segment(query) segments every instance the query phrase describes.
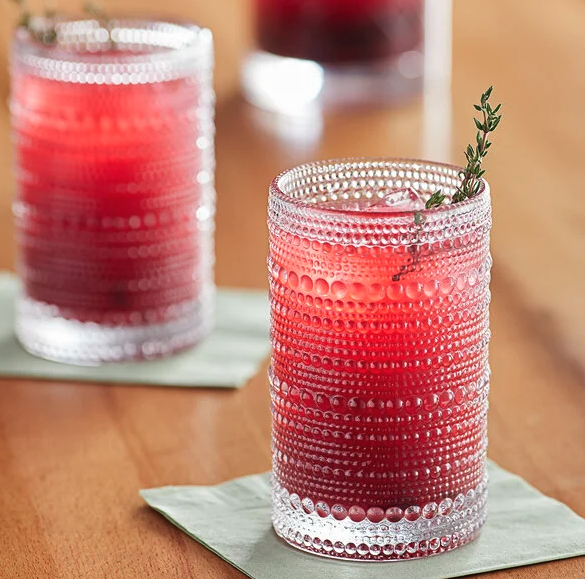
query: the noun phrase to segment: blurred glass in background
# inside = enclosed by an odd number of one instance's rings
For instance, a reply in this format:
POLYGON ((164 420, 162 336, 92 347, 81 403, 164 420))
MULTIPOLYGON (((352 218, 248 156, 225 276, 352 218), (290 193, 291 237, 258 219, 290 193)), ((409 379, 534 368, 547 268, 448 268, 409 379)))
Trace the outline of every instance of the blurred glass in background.
POLYGON ((56 41, 41 42, 36 27, 20 27, 14 36, 11 64, 11 111, 16 164, 16 193, 14 207, 17 249, 17 270, 23 287, 17 302, 16 335, 25 349, 38 356, 65 363, 91 365, 165 356, 194 345, 212 329, 215 287, 213 280, 213 238, 215 205, 213 141, 214 137, 213 46, 211 31, 193 25, 137 19, 99 21, 60 18, 46 24, 56 41))
POLYGON ((400 102, 422 91, 424 34, 425 30, 424 0, 255 0, 256 49, 246 60, 243 70, 243 85, 246 98, 252 103, 262 108, 286 114, 306 113, 312 108, 336 109, 359 105, 375 105, 400 102))

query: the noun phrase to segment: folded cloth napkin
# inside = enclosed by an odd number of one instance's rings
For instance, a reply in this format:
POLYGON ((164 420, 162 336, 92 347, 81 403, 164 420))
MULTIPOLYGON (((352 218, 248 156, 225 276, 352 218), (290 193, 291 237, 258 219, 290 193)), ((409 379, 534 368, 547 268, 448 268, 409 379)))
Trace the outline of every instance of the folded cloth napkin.
POLYGON ((332 579, 444 579, 578 556, 585 555, 585 521, 563 504, 542 494, 520 478, 489 462, 489 507, 488 520, 478 539, 464 547, 433 557, 400 562, 378 563, 349 562, 323 558, 296 550, 277 538, 271 527, 271 510, 268 474, 251 475, 211 487, 199 486, 166 487, 142 490, 140 494, 149 505, 198 542, 253 579, 332 579))
POLYGON ((164 359, 123 364, 112 364, 96 367, 86 367, 67 365, 44 360, 28 354, 18 343, 13 335, 14 319, 14 302, 19 283, 15 276, 6 272, 0 272, 0 376, 91 382, 146 384, 162 386, 239 388, 244 385, 257 371, 270 349, 269 338, 269 308, 267 294, 261 291, 228 289, 218 289, 216 308, 216 324, 210 335, 193 349, 164 359))

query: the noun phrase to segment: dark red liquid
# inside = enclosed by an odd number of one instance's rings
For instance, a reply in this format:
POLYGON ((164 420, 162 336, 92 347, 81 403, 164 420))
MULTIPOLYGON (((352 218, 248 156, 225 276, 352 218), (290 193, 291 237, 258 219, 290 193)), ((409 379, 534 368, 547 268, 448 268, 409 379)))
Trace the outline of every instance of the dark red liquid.
POLYGON ((18 193, 16 206, 20 274, 27 296, 37 301, 57 306, 63 316, 84 321, 126 324, 161 322, 177 314, 172 308, 197 298, 202 283, 197 274, 202 250, 197 232, 197 209, 201 203, 201 187, 197 179, 201 166, 200 152, 195 144, 200 132, 195 119, 199 88, 192 79, 137 85, 105 85, 58 82, 16 72, 13 76, 12 107, 17 166, 18 193))
POLYGON ((423 0, 257 0, 257 36, 260 49, 274 54, 332 64, 371 61, 396 57, 405 52, 417 49, 422 41, 423 0))

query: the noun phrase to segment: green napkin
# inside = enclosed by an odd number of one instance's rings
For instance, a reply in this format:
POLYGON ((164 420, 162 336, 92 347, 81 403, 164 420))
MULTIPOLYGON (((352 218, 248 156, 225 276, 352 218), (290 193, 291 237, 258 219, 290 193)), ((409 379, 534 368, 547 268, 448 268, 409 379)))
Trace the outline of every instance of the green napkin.
POLYGON ((479 538, 464 547, 431 558, 389 563, 367 563, 336 561, 301 552, 287 545, 276 536, 272 529, 268 474, 253 475, 210 487, 197 486, 167 487, 143 490, 139 493, 149 505, 190 536, 253 579, 297 579, 301 578, 328 579, 444 579, 577 556, 585 554, 585 521, 562 503, 545 496, 518 477, 490 462, 489 505, 488 520, 479 538))
POLYGON ((19 286, 15 276, 6 272, 0 272, 0 376, 21 377, 71 381, 146 384, 165 386, 238 388, 244 385, 257 371, 270 349, 269 338, 269 307, 266 292, 247 290, 220 289, 217 294, 216 315, 216 326, 210 335, 194 349, 160 360, 122 364, 114 364, 97 367, 78 367, 47 361, 28 354, 18 343, 13 335, 14 317, 14 300, 19 286))

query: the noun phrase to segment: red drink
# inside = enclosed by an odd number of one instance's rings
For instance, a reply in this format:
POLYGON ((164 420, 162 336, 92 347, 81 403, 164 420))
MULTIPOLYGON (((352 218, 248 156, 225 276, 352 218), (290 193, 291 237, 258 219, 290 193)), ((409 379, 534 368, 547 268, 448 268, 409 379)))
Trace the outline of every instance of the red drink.
POLYGON ((36 354, 72 362, 87 363, 165 354, 190 345, 209 330, 208 312, 212 304, 213 154, 211 72, 211 40, 208 32, 192 27, 154 23, 116 23, 111 35, 119 37, 116 46, 90 47, 91 23, 70 22, 61 24, 62 44, 54 47, 37 45, 22 30, 17 33, 13 60, 11 110, 16 151, 18 192, 15 207, 18 237, 18 271, 24 286, 16 329, 23 344, 36 354), (53 324, 58 321, 62 329, 79 335, 60 343, 53 324), (76 352, 69 351, 73 342, 80 342, 76 352), (96 333, 95 323, 105 330, 105 334, 96 333), (142 34, 141 44, 136 41, 136 34, 142 34))
POLYGON ((257 18, 258 42, 261 49, 274 54, 326 63, 356 63, 397 57, 409 51, 417 50, 422 42, 422 22, 423 0, 310 0, 257 0, 257 18))
POLYGON ((394 187, 413 187, 429 196, 440 181, 443 192, 452 193, 458 178, 456 168, 412 162, 321 163, 288 172, 274 182, 270 202, 272 326, 273 480, 275 529, 295 546, 325 555, 363 559, 397 559, 422 556, 451 549, 474 539, 485 518, 488 368, 489 238, 490 216, 488 191, 468 203, 433 211, 398 197, 396 206, 387 192, 394 187))

